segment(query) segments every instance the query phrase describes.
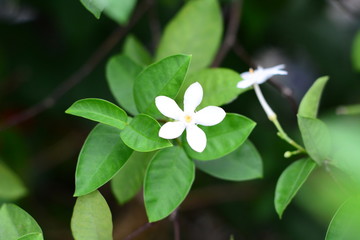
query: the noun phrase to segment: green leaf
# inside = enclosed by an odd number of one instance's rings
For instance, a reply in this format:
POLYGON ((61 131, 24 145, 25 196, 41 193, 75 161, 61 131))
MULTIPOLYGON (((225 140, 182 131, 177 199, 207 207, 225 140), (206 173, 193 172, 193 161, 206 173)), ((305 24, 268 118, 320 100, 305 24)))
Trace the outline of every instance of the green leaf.
POLYGON ((227 155, 219 159, 208 161, 200 161, 196 160, 195 163, 197 168, 215 177, 226 180, 237 181, 241 181, 259 178, 262 178, 263 170, 261 157, 256 149, 252 143, 248 139, 239 148, 227 155))
POLYGON ((159 137, 158 133, 160 129, 160 124, 156 120, 149 116, 144 114, 140 114, 135 117, 127 127, 122 131, 120 135, 125 144, 131 148, 137 151, 142 152, 148 152, 167 147, 171 147, 172 145, 170 141, 159 137))
POLYGON ((343 204, 340 207, 335 214, 328 228, 325 240, 338 240, 342 239, 351 240, 358 240, 360 233, 359 225, 360 227, 360 210, 359 197, 352 197, 343 204))
POLYGON ((275 208, 280 218, 281 218, 284 211, 311 173, 315 168, 316 164, 313 160, 309 158, 305 158, 297 161, 288 166, 281 175, 277 183, 275 193, 275 201, 274 199, 275 208))
POLYGON ((204 93, 203 99, 198 109, 211 105, 216 106, 220 106, 231 102, 236 99, 238 95, 248 90, 249 89, 241 89, 236 87, 237 84, 241 79, 238 73, 230 69, 222 68, 215 68, 211 69, 205 69, 198 72, 192 74, 188 77, 186 79, 180 90, 176 99, 180 106, 183 104, 183 98, 186 90, 191 84, 195 82, 199 82, 203 87, 204 93))
POLYGON ((144 183, 144 199, 146 211, 149 221, 150 222, 158 221, 170 215, 181 203, 185 198, 189 192, 195 177, 195 167, 193 161, 190 160, 181 147, 174 147, 172 148, 164 149, 158 152, 151 161, 147 170, 144 183))
POLYGON ((360 31, 358 31, 355 36, 353 41, 352 50, 352 64, 354 68, 356 71, 360 72, 360 31))
POLYGON ((125 24, 127 21, 136 3, 136 0, 120 0, 122 1, 114 0, 80 0, 86 9, 90 12, 98 19, 100 18, 102 12, 105 11, 105 14, 113 20, 120 24, 125 24))
POLYGON ((125 112, 120 108, 114 104, 104 100, 100 99, 92 98, 87 98, 89 99, 84 99, 76 101, 72 106, 65 111, 66 113, 81 117, 95 121, 115 127, 119 129, 123 129, 127 123, 127 116, 125 112))
POLYGON ((243 144, 248 137, 252 131, 256 124, 250 119, 240 115, 236 114, 231 114, 227 113, 227 114, 223 121, 215 126, 205 127, 199 125, 199 127, 203 129, 207 137, 207 145, 204 151, 200 153, 193 150, 191 148, 188 144, 185 138, 185 133, 184 136, 184 147, 189 156, 195 159, 200 160, 213 160, 224 156, 230 153, 236 149, 243 144))
POLYGON ((43 240, 44 238, 43 239, 43 234, 41 233, 31 233, 26 235, 25 235, 17 239, 18 240, 43 240))
POLYGON ((190 72, 194 72, 209 66, 214 58, 220 44, 223 28, 222 16, 217 0, 198 0, 196 1, 189 1, 173 19, 169 23, 166 27, 158 48, 156 59, 160 59, 170 55, 179 53, 190 54, 193 56, 190 72))
POLYGON ((146 113, 155 117, 162 116, 157 109, 155 105, 155 98, 162 95, 167 96, 174 99, 176 96, 181 86, 186 75, 187 70, 190 62, 191 56, 181 55, 174 55, 159 61, 149 66, 142 72, 138 76, 135 82, 134 87, 134 94, 135 100, 138 110, 142 113, 146 113))
POLYGON ((320 165, 326 160, 329 160, 329 156, 331 148, 331 137, 328 129, 326 125, 321 120, 313 118, 305 117, 298 115, 298 123, 302 137, 306 150, 312 159, 320 165))
POLYGON ((75 204, 71 221, 71 228, 73 236, 76 240, 112 240, 112 232, 113 226, 111 213, 106 201, 98 190, 91 193, 84 196, 78 197, 75 204))
POLYGON ((15 240, 31 233, 37 233, 41 234, 41 239, 43 239, 42 234, 42 230, 33 218, 29 214, 19 207, 14 204, 3 204, 0 210, 0 240, 15 240))
POLYGON ((317 79, 310 89, 307 92, 303 98, 300 104, 298 112, 298 115, 305 117, 316 118, 317 116, 320 101, 323 90, 329 78, 328 76, 324 76, 317 79))
POLYGON ((106 5, 107 0, 80 0, 80 1, 89 12, 91 12, 98 20, 100 17, 100 16, 106 5))
POLYGON ((138 113, 133 95, 134 83, 137 75, 142 71, 142 67, 137 64, 127 56, 121 54, 113 57, 107 62, 106 69, 106 76, 108 84, 113 95, 119 104, 127 111, 133 115, 139 114, 138 113))
POLYGON ((76 187, 74 196, 79 196, 87 194, 95 190, 110 180, 120 169, 131 155, 133 150, 126 146, 121 139, 119 135, 120 134, 120 130, 106 125, 98 124, 91 132, 85 142, 80 153, 77 165, 75 177, 76 187))
POLYGON ((120 204, 124 204, 135 196, 140 190, 143 184, 144 180, 145 172, 148 165, 153 156, 157 152, 140 153, 142 152, 134 152, 117 174, 111 181, 111 188, 116 198, 120 204))
POLYGON ((126 38, 123 49, 123 53, 136 63, 141 66, 145 66, 150 64, 152 62, 152 58, 150 54, 141 43, 139 40, 132 35, 130 35, 126 38))
POLYGON ((4 200, 9 201, 16 200, 26 195, 27 191, 23 183, 17 175, 3 163, 1 161, 0 164, 0 200, 4 200))
POLYGON ((107 4, 105 9, 104 12, 107 16, 119 24, 122 25, 127 23, 130 16, 136 4, 136 0, 104 0, 102 1, 107 1, 107 4))

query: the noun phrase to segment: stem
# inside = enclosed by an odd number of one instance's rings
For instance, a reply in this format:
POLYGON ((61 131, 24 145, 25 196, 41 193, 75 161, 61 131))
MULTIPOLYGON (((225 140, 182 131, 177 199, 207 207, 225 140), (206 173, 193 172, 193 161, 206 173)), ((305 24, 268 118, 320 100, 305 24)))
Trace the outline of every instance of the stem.
POLYGON ((277 116, 268 104, 264 97, 258 84, 254 84, 253 86, 258 99, 262 107, 266 113, 269 120, 274 124, 278 131, 278 135, 279 137, 287 142, 298 150, 299 152, 306 153, 306 150, 289 137, 283 129, 279 122, 277 118, 277 116))

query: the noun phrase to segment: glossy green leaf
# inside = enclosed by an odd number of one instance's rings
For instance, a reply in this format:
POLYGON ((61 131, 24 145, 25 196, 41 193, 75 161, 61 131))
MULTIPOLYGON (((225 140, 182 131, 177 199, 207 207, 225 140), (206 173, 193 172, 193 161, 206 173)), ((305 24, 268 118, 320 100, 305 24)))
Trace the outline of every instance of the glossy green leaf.
POLYGON ((360 72, 360 31, 358 31, 355 36, 353 41, 352 52, 352 62, 353 66, 356 71, 360 72))
POLYGON ((139 112, 148 114, 156 117, 161 115, 155 105, 155 98, 162 95, 167 96, 174 99, 176 96, 182 84, 187 72, 191 57, 184 55, 175 55, 164 59, 149 66, 142 72, 138 76, 135 82, 134 87, 134 95, 136 104, 139 112))
POLYGON ((181 203, 185 198, 189 192, 195 177, 195 169, 194 162, 189 159, 181 147, 173 147, 172 148, 164 149, 158 152, 151 161, 147 170, 144 183, 144 197, 146 212, 150 223, 152 222, 158 221, 170 215, 181 203))
POLYGON ((113 20, 120 24, 122 24, 126 23, 136 3, 136 0, 120 0, 122 1, 114 0, 80 0, 84 7, 89 11, 98 19, 100 18, 102 12, 105 11, 105 14, 113 20))
POLYGON ((23 183, 17 175, 2 162, 0 162, 0 200, 4 200, 9 201, 16 200, 24 196, 27 192, 27 191, 23 183))
POLYGON ((140 190, 143 184, 144 180, 145 172, 148 165, 155 152, 141 153, 143 152, 134 152, 117 174, 111 181, 111 189, 119 203, 123 204, 132 199, 140 190))
POLYGON ((329 160, 329 156, 331 148, 331 137, 329 131, 327 127, 321 120, 307 117, 303 117, 298 115, 298 123, 304 144, 307 151, 311 158, 315 161, 320 165, 326 160, 329 160))
POLYGON ((284 211, 311 173, 316 167, 316 163, 310 158, 305 158, 307 159, 302 159, 295 162, 288 166, 281 175, 277 183, 275 193, 275 201, 274 199, 275 208, 280 218, 281 218, 284 211))
POLYGON ((359 197, 353 197, 342 204, 335 214, 328 228, 325 240, 338 240, 342 239, 351 240, 355 240, 359 239, 360 233, 360 201, 359 197))
POLYGON ((102 1, 107 1, 107 5, 104 11, 105 14, 110 18, 116 22, 121 25, 127 23, 130 16, 136 4, 136 0, 120 0, 122 1, 116 0, 104 0, 102 1))
POLYGON ((188 77, 186 79, 180 90, 176 99, 180 106, 182 106, 184 94, 187 88, 194 82, 198 82, 202 85, 204 93, 203 99, 198 109, 211 105, 216 106, 220 106, 231 102, 236 99, 238 95, 249 89, 241 89, 236 87, 237 84, 241 79, 238 73, 230 69, 220 68, 214 68, 212 69, 205 69, 198 72, 192 74, 188 77))
POLYGON ((120 138, 120 130, 106 125, 98 124, 91 132, 85 142, 79 155, 75 177, 76 188, 74 196, 79 196, 87 194, 95 190, 110 180, 119 170, 124 164, 134 151, 126 146, 120 138))
POLYGON ((193 57, 191 67, 190 66, 191 72, 194 72, 209 66, 214 58, 220 44, 223 28, 222 15, 217 0, 198 0, 194 1, 188 1, 178 14, 172 19, 166 27, 163 35, 156 55, 156 59, 160 59, 176 53, 191 54, 193 57))
POLYGON ((241 181, 253 179, 260 178, 262 177, 263 171, 262 160, 260 155, 252 143, 248 139, 239 148, 227 155, 219 159, 208 161, 195 161, 197 168, 215 177, 226 180, 237 181, 241 181))
POLYGON ((141 66, 145 66, 150 64, 152 62, 152 58, 150 54, 141 43, 141 42, 132 35, 131 35, 126 38, 123 49, 123 53, 136 63, 141 66))
POLYGON ((44 238, 43 239, 43 234, 39 233, 31 233, 26 235, 25 235, 17 239, 18 240, 43 240, 44 238))
POLYGON ((100 18, 101 14, 104 9, 106 5, 107 0, 80 0, 80 1, 89 12, 90 12, 98 19, 100 18))
POLYGON ((199 125, 200 128, 203 129, 207 137, 207 145, 204 151, 200 153, 195 151, 191 149, 186 140, 185 135, 187 134, 183 134, 184 147, 189 156, 195 159, 200 160, 213 160, 224 156, 230 153, 236 149, 243 144, 248 137, 252 131, 256 124, 252 120, 241 115, 228 113, 222 122, 214 126, 207 127, 199 125))
POLYGON ((3 204, 0 209, 0 240, 16 240, 31 233, 39 233, 41 237, 37 239, 43 239, 42 232, 41 228, 39 226, 36 222, 29 214, 19 207, 13 204, 3 204))
POLYGON ((112 232, 113 226, 111 213, 106 201, 103 197, 97 190, 91 193, 84 196, 78 197, 75 204, 71 221, 71 228, 73 236, 75 240, 112 240, 112 232))
POLYGON ((298 115, 305 117, 316 118, 317 116, 320 101, 323 90, 329 78, 329 77, 325 76, 318 79, 317 79, 310 89, 307 92, 303 98, 300 104, 298 112, 298 115))
POLYGON ((160 124, 156 120, 149 116, 144 114, 140 114, 135 117, 127 127, 122 131, 120 135, 125 144, 131 148, 137 151, 142 152, 148 152, 163 148, 169 147, 173 146, 170 141, 159 137, 158 135, 160 128, 160 124))
POLYGON ((87 99, 82 99, 77 101, 71 106, 66 111, 66 113, 81 117, 95 121, 115 127, 121 129, 125 127, 127 120, 127 116, 125 112, 120 108, 114 104, 109 102, 105 100, 93 98, 89 98, 87 99))
POLYGON ((137 76, 142 70, 142 67, 140 66, 127 56, 122 54, 113 57, 107 62, 106 69, 106 76, 108 84, 113 95, 119 104, 127 111, 133 115, 139 114, 138 113, 135 102, 133 93, 134 83, 137 76))

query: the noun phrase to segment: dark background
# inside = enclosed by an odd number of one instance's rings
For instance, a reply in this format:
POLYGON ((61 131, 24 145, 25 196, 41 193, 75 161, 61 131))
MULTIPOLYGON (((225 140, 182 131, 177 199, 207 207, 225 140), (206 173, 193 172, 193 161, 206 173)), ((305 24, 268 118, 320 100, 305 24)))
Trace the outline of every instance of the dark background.
MULTIPOLYGON (((34 217, 42 228, 47 239, 71 239, 70 222, 73 207, 76 199, 72 197, 74 190, 74 176, 78 153, 89 131, 96 125, 92 122, 63 113, 73 102, 81 98, 94 97, 115 101, 110 92, 105 79, 105 64, 108 57, 121 51, 124 37, 112 50, 79 84, 64 93, 51 108, 14 126, 23 111, 45 99, 55 89, 82 66, 104 40, 119 26, 104 15, 98 21, 81 5, 80 1, 0 0, 0 158, 19 175, 29 190, 29 194, 16 203, 34 217)), ((226 111, 242 113, 259 123, 250 138, 255 143, 264 160, 264 179, 238 183, 218 180, 198 171, 194 188, 179 211, 182 239, 229 239, 230 234, 234 234, 235 239, 315 239, 324 239, 327 226, 340 202, 339 193, 334 184, 321 169, 313 174, 300 193, 286 211, 281 221, 276 214, 273 204, 275 185, 280 174, 294 159, 283 159, 283 154, 290 147, 277 137, 275 129, 267 119, 252 91, 248 91, 226 107, 226 111)), ((321 103, 320 116, 334 113, 339 105, 359 103, 360 77, 351 64, 352 42, 360 24, 360 5, 357 1, 265 0, 245 0, 242 4, 240 25, 236 41, 252 61, 265 67, 285 63, 290 75, 273 80, 292 89, 292 98, 298 103, 315 78, 325 75, 331 76, 321 103)), ((153 54, 156 41, 150 19, 158 20, 160 31, 185 2, 178 0, 159 0, 146 12, 129 32, 135 35, 153 54)), ((146 221, 141 196, 122 206, 118 206, 107 185, 100 189, 112 209, 115 239, 121 239, 146 221)), ((300 139, 296 121, 296 111, 291 101, 270 84, 263 84, 262 89, 270 104, 279 115, 279 120, 290 135, 296 139, 300 139)), ((172 225, 167 219, 149 229, 138 239, 172 239, 172 225)), ((230 50, 220 65, 240 72, 247 71, 249 67, 247 60, 230 50)), ((226 26, 232 1, 221 1, 226 26)))

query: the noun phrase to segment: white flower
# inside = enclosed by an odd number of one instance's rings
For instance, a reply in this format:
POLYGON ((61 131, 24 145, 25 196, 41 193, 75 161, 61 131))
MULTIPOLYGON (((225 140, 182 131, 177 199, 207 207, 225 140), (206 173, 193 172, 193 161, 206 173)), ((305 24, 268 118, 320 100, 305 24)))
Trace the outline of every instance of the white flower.
POLYGON ((205 149, 207 140, 204 132, 196 125, 199 124, 205 126, 212 126, 221 122, 224 118, 226 114, 222 108, 214 106, 209 106, 204 108, 197 112, 195 110, 201 102, 203 97, 203 90, 201 85, 197 82, 189 86, 184 95, 184 111, 182 111, 174 100, 165 96, 160 96, 156 97, 155 102, 158 109, 165 116, 173 119, 176 121, 164 123, 159 132, 159 137, 166 139, 174 139, 180 136, 186 128, 186 138, 188 143, 192 149, 198 152, 201 152, 205 149))
POLYGON ((250 87, 255 84, 260 84, 271 78, 272 76, 277 75, 287 75, 287 71, 281 69, 285 68, 284 64, 283 64, 268 68, 263 68, 259 66, 256 70, 251 69, 247 72, 241 73, 240 75, 243 79, 242 81, 238 82, 237 87, 240 88, 246 88, 250 87))

